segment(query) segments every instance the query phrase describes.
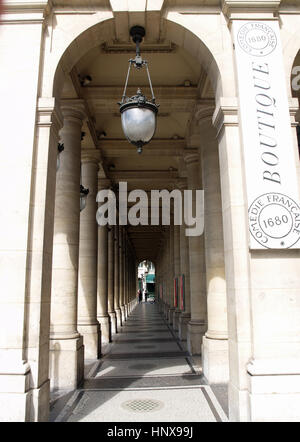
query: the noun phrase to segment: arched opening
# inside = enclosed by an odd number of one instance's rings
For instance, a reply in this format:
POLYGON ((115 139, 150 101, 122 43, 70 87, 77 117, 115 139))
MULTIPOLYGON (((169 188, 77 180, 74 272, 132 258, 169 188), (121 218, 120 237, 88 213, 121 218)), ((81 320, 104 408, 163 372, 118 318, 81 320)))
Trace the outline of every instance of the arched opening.
POLYGON ((151 303, 155 302, 155 294, 156 290, 155 283, 155 266, 153 262, 148 260, 144 260, 139 263, 138 268, 138 282, 139 298, 139 302, 151 302, 151 303))
MULTIPOLYGON (((112 18, 87 28, 70 43, 60 58, 53 79, 53 94, 58 100, 64 121, 60 142, 65 144, 65 150, 61 152, 57 182, 55 218, 60 210, 65 210, 69 196, 64 190, 72 180, 74 197, 77 181, 89 190, 85 209, 79 213, 79 197, 71 211, 75 214, 72 223, 59 222, 59 229, 54 228, 51 322, 51 357, 53 386, 59 389, 73 377, 73 384, 79 380, 75 371, 64 380, 58 365, 67 365, 67 359, 63 362, 63 346, 67 339, 73 339, 75 368, 83 364, 82 347, 92 360, 99 353, 100 325, 102 349, 115 339, 122 329, 134 304, 139 284, 137 263, 145 258, 155 264, 155 285, 146 277, 143 286, 143 301, 146 292, 153 294, 162 315, 190 354, 201 354, 201 339, 207 329, 206 308, 206 277, 203 239, 187 239, 184 226, 173 226, 174 209, 169 210, 170 223, 151 223, 151 192, 164 190, 168 194, 176 190, 182 199, 185 189, 202 189, 205 181, 203 170, 207 161, 212 164, 219 184, 219 167, 215 157, 208 160, 202 155, 201 137, 214 144, 213 151, 217 154, 216 135, 212 129, 211 121, 216 101, 221 96, 232 93, 234 86, 232 81, 222 84, 218 63, 228 67, 219 48, 215 49, 216 59, 198 34, 188 30, 172 13, 168 19, 163 19, 155 32, 147 33, 141 48, 142 56, 148 60, 156 100, 160 105, 156 134, 141 156, 136 156, 136 151, 125 139, 121 129, 120 117, 117 104, 122 95, 129 57, 133 55, 135 48, 126 31, 116 42, 117 24, 112 18), (95 210, 95 195, 99 189, 110 189, 120 199, 120 182, 126 183, 128 213, 135 209, 142 221, 136 225, 100 227, 97 233, 91 223, 95 210), (60 292, 66 290, 62 286, 61 251, 64 247, 68 278, 73 273, 70 295, 75 294, 68 302, 69 330, 64 342, 60 343, 60 333, 66 333, 65 323, 61 326, 62 313, 60 292), (128 195, 136 190, 143 192, 143 199, 137 211, 136 202, 128 195), (73 241, 75 229, 79 234, 79 249, 73 241), (95 302, 91 296, 97 289, 97 314, 95 317, 95 302), (98 236, 98 248, 90 247, 98 236), (81 169, 81 175, 73 174, 76 167, 81 169), (76 154, 73 145, 75 135, 77 140, 76 154), (209 126, 209 136, 203 122, 209 126), (188 330, 192 318, 193 330, 188 330), (68 162, 77 165, 70 169, 68 162), (79 258, 79 270, 75 268, 79 258), (62 245, 62 237, 67 238, 62 245)), ((133 95, 138 87, 143 87, 144 94, 149 95, 144 72, 135 72, 128 87, 128 96, 133 95)), ((45 71, 50 70, 45 78, 53 71, 54 64, 45 59, 45 71)), ((209 42, 206 32, 213 32, 204 26, 199 32, 209 42)), ((223 254, 223 237, 220 232, 218 239, 223 254)), ((218 197, 215 202, 221 214, 221 201, 218 197)), ((42 83, 41 90, 49 89, 49 76, 46 85, 42 83)), ((166 203, 160 199, 161 216, 166 203)), ((217 284, 208 284, 211 289, 216 291, 217 284)), ((218 267, 217 272, 224 280, 224 274, 218 267)), ((223 230, 219 222, 213 229, 223 230)), ((219 311, 226 316, 224 305, 219 311)), ((210 273, 208 279, 214 281, 214 275, 210 273)), ((209 187, 217 185, 215 181, 209 183, 209 187)))

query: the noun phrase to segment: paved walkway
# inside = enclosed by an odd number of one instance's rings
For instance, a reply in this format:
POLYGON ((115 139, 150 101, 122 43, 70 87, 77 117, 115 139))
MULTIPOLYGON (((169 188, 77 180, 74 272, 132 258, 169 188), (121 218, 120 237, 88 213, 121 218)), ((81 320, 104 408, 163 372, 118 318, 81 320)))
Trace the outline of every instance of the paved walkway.
POLYGON ((90 422, 206 422, 227 421, 226 411, 225 390, 222 386, 210 386, 206 384, 199 369, 186 351, 184 344, 177 339, 168 325, 159 313, 156 304, 142 303, 136 307, 122 327, 121 332, 114 336, 114 342, 110 344, 104 357, 98 361, 88 361, 86 376, 82 388, 72 392, 67 392, 57 396, 57 400, 52 402, 50 421, 63 422, 85 421, 90 422))

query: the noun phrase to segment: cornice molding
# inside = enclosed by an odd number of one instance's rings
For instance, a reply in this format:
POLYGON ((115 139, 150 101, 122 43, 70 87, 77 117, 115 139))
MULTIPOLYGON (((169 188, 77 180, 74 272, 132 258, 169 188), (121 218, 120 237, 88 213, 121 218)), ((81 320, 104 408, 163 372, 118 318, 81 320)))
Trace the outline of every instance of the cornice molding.
POLYGON ((50 0, 26 1, 27 0, 19 1, 6 0, 3 4, 2 11, 1 22, 7 24, 41 24, 44 22, 45 18, 50 12, 52 8, 52 1, 50 0))
POLYGON ((53 127, 57 134, 63 125, 63 117, 59 107, 57 103, 54 98, 39 98, 37 106, 37 114, 36 123, 38 127, 53 127))
POLYGON ((267 18, 266 14, 271 16, 268 18, 271 18, 278 14, 280 4, 282 0, 223 0, 222 9, 225 16, 229 19, 240 19, 249 18, 249 14, 264 14, 261 18, 265 19, 267 18))
POLYGON ((238 101, 236 97, 222 97, 217 104, 215 111, 213 115, 212 122, 215 127, 217 131, 217 138, 225 126, 238 126, 239 123, 238 118, 238 101))
POLYGON ((291 119, 291 123, 292 127, 296 127, 299 123, 298 122, 299 114, 300 116, 299 109, 299 103, 298 98, 291 98, 289 101, 289 110, 291 119))

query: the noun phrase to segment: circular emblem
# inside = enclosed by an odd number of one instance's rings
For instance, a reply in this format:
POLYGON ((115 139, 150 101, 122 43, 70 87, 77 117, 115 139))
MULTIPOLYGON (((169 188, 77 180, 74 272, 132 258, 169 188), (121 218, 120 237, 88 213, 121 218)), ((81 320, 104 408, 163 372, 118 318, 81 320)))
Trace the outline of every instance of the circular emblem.
POLYGON ((250 233, 259 244, 266 248, 273 248, 284 249, 292 247, 300 238, 300 207, 294 200, 287 196, 279 193, 267 193, 256 198, 251 205, 249 209, 249 221, 250 233))
POLYGON ((249 22, 241 27, 238 33, 237 39, 240 46, 244 51, 251 55, 262 57, 268 55, 273 52, 277 45, 277 40, 276 35, 272 28, 264 23, 258 22, 249 22))

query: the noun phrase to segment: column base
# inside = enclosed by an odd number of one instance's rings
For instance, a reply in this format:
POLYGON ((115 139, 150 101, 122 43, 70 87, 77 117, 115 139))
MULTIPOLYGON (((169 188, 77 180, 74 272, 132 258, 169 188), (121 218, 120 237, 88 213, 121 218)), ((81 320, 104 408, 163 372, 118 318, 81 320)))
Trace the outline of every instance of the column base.
POLYGON ((188 323, 187 332, 187 348, 190 355, 201 355, 202 339, 206 331, 206 324, 202 322, 195 321, 191 321, 188 323))
POLYGON ((123 304, 121 307, 120 305, 121 313, 121 317, 122 325, 126 320, 125 306, 123 304))
POLYGON ((167 320, 170 326, 171 325, 173 324, 173 314, 175 310, 175 308, 173 307, 169 308, 168 309, 168 313, 167 320))
POLYGON ((110 320, 110 325, 111 335, 113 335, 117 333, 117 324, 116 313, 114 312, 110 312, 108 313, 110 320))
MULTIPOLYGON (((103 344, 107 344, 107 343, 111 342, 111 333, 112 335, 110 319, 109 315, 105 315, 107 316, 99 316, 97 317, 98 321, 100 324, 100 334, 101 338, 100 342, 103 344)), ((100 351, 101 349, 101 344, 100 346, 100 351)), ((101 350, 100 353, 101 355, 101 350)))
POLYGON ((125 304, 125 309, 126 321, 129 315, 129 311, 128 304, 125 304))
POLYGON ((84 379, 84 355, 83 336, 78 336, 80 337, 69 339, 50 339, 50 384, 51 390, 60 389, 76 389, 84 379))
POLYGON ((84 348, 84 354, 86 359, 99 359, 101 354, 101 337, 102 325, 100 330, 100 325, 98 322, 97 324, 83 325, 78 325, 78 332, 83 336, 84 348))
POLYGON ((30 385, 31 371, 28 363, 22 362, 11 367, 4 367, 5 374, 0 374, 0 422, 47 422, 49 417, 49 398, 50 382, 47 378, 42 385, 37 388, 29 389, 30 385))
POLYGON ((117 331, 120 327, 121 329, 122 323, 122 319, 121 310, 122 309, 119 308, 115 309, 117 324, 117 331))
POLYGON ((170 308, 168 304, 165 303, 164 306, 164 311, 163 313, 166 320, 168 321, 169 309, 170 308))
POLYGON ((187 339, 187 330, 188 324, 191 318, 191 315, 187 313, 181 313, 179 317, 179 321, 178 331, 179 339, 182 341, 186 341, 187 339))
POLYGON ((252 422, 300 422, 300 367, 299 360, 289 359, 281 361, 277 359, 272 360, 253 360, 247 366, 247 371, 249 390, 250 414, 252 422))
POLYGON ((163 304, 159 298, 158 301, 158 309, 159 313, 162 313, 163 311, 163 304))
POLYGON ((228 340, 226 339, 223 340, 219 339, 211 339, 205 336, 204 335, 202 342, 202 361, 203 373, 205 377, 210 384, 228 383, 229 379, 229 369, 228 346, 228 340))
POLYGON ((176 309, 173 312, 173 329, 174 331, 178 331, 179 329, 179 319, 181 312, 180 310, 176 309))

